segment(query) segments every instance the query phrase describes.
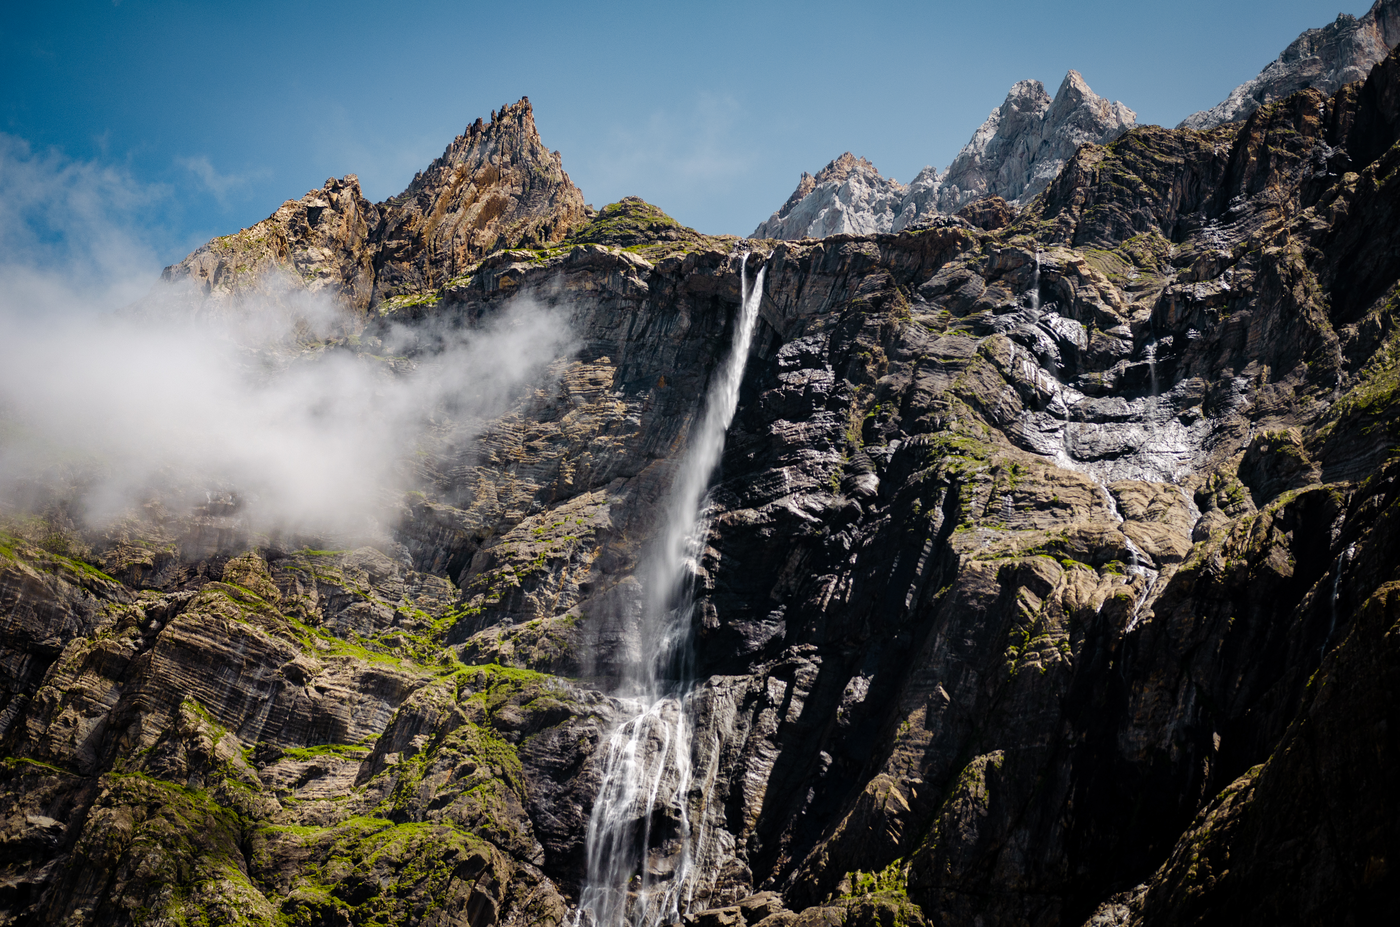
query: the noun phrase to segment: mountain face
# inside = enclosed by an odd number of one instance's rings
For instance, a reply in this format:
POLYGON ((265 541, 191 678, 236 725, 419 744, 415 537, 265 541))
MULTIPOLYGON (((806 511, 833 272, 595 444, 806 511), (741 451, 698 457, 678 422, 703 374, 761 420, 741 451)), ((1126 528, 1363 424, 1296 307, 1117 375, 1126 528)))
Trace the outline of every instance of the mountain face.
POLYGON ((350 175, 286 203, 269 218, 239 233, 213 240, 164 272, 165 281, 193 286, 196 298, 232 299, 327 290, 364 312, 372 302, 433 290, 494 250, 555 243, 586 220, 584 198, 563 170, 560 154, 549 152, 539 139, 528 98, 492 113, 489 124, 478 119, 400 194, 380 204, 369 204, 361 195, 357 176, 350 175))
POLYGON ((759 226, 752 237, 776 239, 818 238, 833 234, 872 234, 891 231, 895 221, 901 214, 906 188, 895 180, 882 177, 872 163, 847 152, 821 170, 815 178, 804 172, 797 188, 787 202, 768 220, 759 226))
POLYGON ((1012 203, 1023 203, 1044 189, 1083 144, 1107 144, 1136 123, 1135 113, 1121 103, 1110 102, 1094 94, 1077 71, 1069 71, 1052 101, 1038 81, 1024 81, 1014 85, 1001 107, 992 113, 939 180, 938 211, 949 215, 977 200, 996 195, 1012 203))
POLYGON ((1109 143, 1135 123, 1135 114, 1123 104, 1110 102, 1094 94, 1077 71, 1069 71, 1053 100, 1039 81, 1022 81, 1013 86, 1004 103, 990 115, 943 175, 926 167, 908 187, 880 176, 871 163, 847 153, 823 169, 815 179, 804 173, 797 189, 782 208, 754 231, 753 237, 792 240, 840 233, 863 234, 908 229, 939 215, 951 216, 970 204, 996 195, 1016 206, 1043 190, 1081 145, 1109 143))
POLYGON ((1189 115, 1178 127, 1202 130, 1245 119, 1262 105, 1274 102, 1304 89, 1315 88, 1326 94, 1333 93, 1346 84, 1360 80, 1400 42, 1400 0, 1377 0, 1372 8, 1359 19, 1343 12, 1328 26, 1305 31, 1256 77, 1234 89, 1226 99, 1212 108, 1189 115))
MULTIPOLYGON (((792 240, 840 233, 865 234, 911 228, 937 215, 948 216, 989 197, 1000 197, 1014 207, 1027 203, 1050 183, 1081 145, 1108 143, 1136 124, 1136 114, 1122 103, 1110 102, 1094 94, 1077 71, 1069 71, 1053 100, 1038 80, 1015 83, 1002 105, 990 115, 943 174, 927 166, 907 188, 879 174, 869 162, 846 154, 819 173, 826 184, 804 173, 797 189, 782 208, 755 230, 752 237, 792 240), (861 165, 853 180, 847 180, 851 163, 861 165)), ((1361 19, 1343 13, 1329 26, 1306 31, 1256 77, 1234 89, 1222 103, 1187 117, 1177 128, 1204 130, 1247 118, 1259 107, 1311 87, 1330 95, 1348 83, 1361 81, 1400 41, 1400 0, 1378 0, 1361 19)))
MULTIPOLYGON (((348 177, 193 255, 166 275, 205 283, 203 308, 295 286, 335 295, 361 324, 354 336, 298 344, 298 364, 335 361, 402 376, 432 365, 441 331, 487 331, 522 301, 549 308, 573 337, 504 406, 470 422, 445 401, 403 465, 414 481, 380 536, 358 541, 269 532, 249 523, 236 495, 201 490, 193 507, 157 497, 106 524, 83 522, 73 483, 56 480, 0 540, 0 923, 14 924, 573 924, 590 873, 590 821, 612 776, 610 737, 637 709, 616 680, 646 629, 646 565, 668 527, 673 489, 733 336, 742 293, 761 285, 757 327, 698 542, 688 550, 691 687, 670 704, 694 733, 682 762, 659 738, 636 741, 639 764, 662 767, 656 799, 627 822, 646 852, 616 891, 633 899, 687 869, 685 923, 703 927, 1380 923, 1392 909, 1400 871, 1400 413, 1395 360, 1400 333, 1400 55, 1387 57, 1362 84, 1300 92, 1207 132, 1134 127, 1108 145, 1084 144, 1020 214, 993 200, 923 228, 796 242, 703 237, 635 198, 582 218, 562 172, 528 188, 518 160, 492 161, 491 127, 465 136, 401 198, 370 206, 348 177), (472 209, 495 184, 499 164, 504 212, 472 209)), ((1044 101, 1030 88, 986 137, 981 164, 1036 164, 1035 148, 993 144, 1044 101)), ((878 191, 868 164, 846 158, 785 208, 789 218, 823 188, 878 191)))

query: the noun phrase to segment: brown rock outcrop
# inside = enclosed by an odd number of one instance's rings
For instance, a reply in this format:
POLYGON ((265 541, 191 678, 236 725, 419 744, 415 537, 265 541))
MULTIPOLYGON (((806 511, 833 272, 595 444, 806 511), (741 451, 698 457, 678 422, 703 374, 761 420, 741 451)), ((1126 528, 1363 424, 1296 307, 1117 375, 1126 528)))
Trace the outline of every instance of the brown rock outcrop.
POLYGON ((494 112, 488 124, 478 119, 400 194, 383 203, 384 219, 376 230, 378 287, 381 297, 434 289, 489 253, 503 248, 541 246, 560 241, 586 218, 583 197, 563 170, 560 155, 545 148, 537 132, 528 98, 494 112))
POLYGON ((214 302, 254 296, 274 300, 294 292, 325 293, 362 312, 369 307, 374 291, 376 249, 370 239, 380 220, 381 211, 363 198, 356 175, 328 179, 322 189, 310 191, 299 200, 287 200, 272 216, 238 233, 214 239, 162 273, 163 280, 192 287, 197 298, 214 302))
POLYGON ((203 305, 233 298, 283 302, 302 293, 323 293, 363 314, 373 304, 389 297, 435 289, 489 253, 504 248, 540 246, 560 241, 586 219, 583 197, 563 170, 560 155, 545 148, 536 130, 528 97, 494 112, 488 124, 478 119, 400 194, 376 205, 365 201, 355 175, 332 180, 298 200, 288 200, 269 218, 233 235, 217 238, 163 272, 163 280, 193 287, 193 297, 203 305))

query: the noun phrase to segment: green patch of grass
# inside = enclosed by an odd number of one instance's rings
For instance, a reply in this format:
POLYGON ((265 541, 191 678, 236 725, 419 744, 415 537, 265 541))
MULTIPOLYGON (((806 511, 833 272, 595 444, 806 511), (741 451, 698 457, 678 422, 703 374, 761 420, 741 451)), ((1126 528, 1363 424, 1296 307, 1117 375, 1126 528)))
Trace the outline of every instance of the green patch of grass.
POLYGON ((283 758, 302 762, 325 756, 332 756, 350 759, 361 759, 370 752, 370 748, 364 744, 348 744, 336 743, 302 747, 282 748, 281 753, 283 758))
POLYGON ((901 858, 893 862, 878 872, 865 872, 858 870, 850 874, 851 892, 842 898, 851 899, 861 896, 879 893, 888 893, 908 898, 907 866, 901 858))
POLYGON ((377 306, 377 311, 380 316, 389 316, 409 309, 434 305, 441 298, 438 291, 394 296, 384 300, 377 306))
POLYGON ((685 227, 656 207, 636 197, 626 197, 619 201, 604 207, 588 224, 577 230, 565 240, 564 245, 595 244, 622 248, 631 251, 643 251, 648 247, 662 244, 672 247, 697 244, 707 240, 699 233, 685 227))
POLYGON ((4 757, 0 762, 6 769, 17 772, 23 768, 29 767, 49 773, 56 773, 61 775, 70 776, 74 774, 54 764, 26 757, 4 757))
POLYGON ((0 557, 13 562, 23 562, 35 570, 64 578, 76 580, 81 584, 83 580, 122 585, 115 578, 88 562, 73 555, 78 552, 76 544, 67 535, 56 532, 49 532, 36 544, 21 536, 5 531, 0 531, 0 557))

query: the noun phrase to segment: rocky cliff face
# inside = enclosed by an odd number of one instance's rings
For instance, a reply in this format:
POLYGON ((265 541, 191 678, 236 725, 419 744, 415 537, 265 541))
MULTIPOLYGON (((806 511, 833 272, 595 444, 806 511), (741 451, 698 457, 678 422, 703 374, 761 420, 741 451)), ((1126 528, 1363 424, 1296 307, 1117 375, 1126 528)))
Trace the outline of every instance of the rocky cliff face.
POLYGON ((1110 102, 1094 94, 1077 71, 1069 71, 1053 100, 1038 81, 1022 81, 1013 86, 1004 103, 988 117, 944 174, 926 167, 908 187, 880 176, 872 164, 847 153, 827 166, 815 179, 805 173, 787 204, 754 231, 753 238, 785 239, 818 238, 833 234, 869 234, 915 227, 939 215, 950 216, 971 204, 995 196, 1015 205, 1025 202, 1045 188, 1082 144, 1111 142, 1135 123, 1135 114, 1121 103, 1110 102))
MULTIPOLYGON (((1400 58, 1390 57, 1360 86, 1300 93, 1208 133, 1137 127, 1107 146, 1085 145, 1014 222, 993 205, 919 231, 757 244, 697 235, 637 199, 611 205, 556 246, 493 251, 418 298, 376 302, 355 341, 301 346, 381 365, 390 326, 423 325, 422 341, 395 341, 394 365, 431 362, 434 330, 487 325, 524 293, 564 314, 577 338, 505 412, 467 428, 448 406, 413 456, 417 487, 403 496, 391 536, 353 550, 251 533, 234 502, 212 494, 196 512, 149 505, 108 526, 77 522, 60 485, 30 518, 10 518, 0 551, 0 916, 7 923, 565 924, 579 898, 585 827, 603 774, 600 746, 625 709, 608 682, 641 619, 643 570, 691 424, 731 330, 743 274, 767 262, 761 318, 695 567, 692 791, 648 815, 659 871, 684 833, 704 834, 689 921, 699 927, 1377 922, 1397 888, 1400 523, 1396 357, 1400 284, 1400 58)), ((333 257, 376 245, 349 217, 372 209, 327 187, 341 234, 323 247, 333 257)), ((345 260, 337 284, 352 304, 361 261, 345 260)))
POLYGON ((1202 130, 1245 119, 1260 107, 1311 87, 1330 95, 1346 84, 1364 79, 1369 72, 1400 40, 1400 3, 1395 0, 1378 0, 1361 19, 1342 12, 1330 25, 1305 31, 1254 78, 1235 88, 1224 101, 1211 108, 1188 116, 1178 127, 1202 130))

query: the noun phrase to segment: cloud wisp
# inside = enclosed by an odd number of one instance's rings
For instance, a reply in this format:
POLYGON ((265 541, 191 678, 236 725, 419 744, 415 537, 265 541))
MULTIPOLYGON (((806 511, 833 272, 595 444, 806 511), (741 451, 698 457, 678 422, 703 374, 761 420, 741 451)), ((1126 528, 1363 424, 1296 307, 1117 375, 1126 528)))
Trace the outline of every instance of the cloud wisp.
POLYGON ((148 217, 168 207, 169 191, 161 185, 143 184, 119 167, 71 159, 55 151, 35 151, 25 140, 0 132, 0 308, 17 311, 39 312, 57 296, 68 307, 86 307, 86 311, 115 308, 136 299, 150 288, 154 272, 160 265, 150 241, 148 217))
POLYGON ((228 495, 250 529, 324 535, 365 533, 386 522, 404 491, 414 488, 411 461, 428 429, 449 427, 460 436, 481 428, 567 348, 567 330, 556 313, 520 298, 483 327, 467 331, 391 328, 370 352, 346 344, 320 345, 307 317, 269 309, 260 314, 262 340, 251 344, 245 316, 234 332, 209 317, 173 324, 167 314, 127 314, 93 320, 60 313, 41 320, 0 317, 0 396, 6 435, 0 443, 0 471, 10 492, 69 473, 84 517, 98 524, 157 502, 176 509, 215 491, 228 495))
POLYGON ((201 187, 212 196, 222 206, 227 206, 230 193, 248 186, 255 181, 267 175, 266 171, 237 174, 219 172, 206 154, 192 157, 177 157, 174 162, 197 179, 201 187))

